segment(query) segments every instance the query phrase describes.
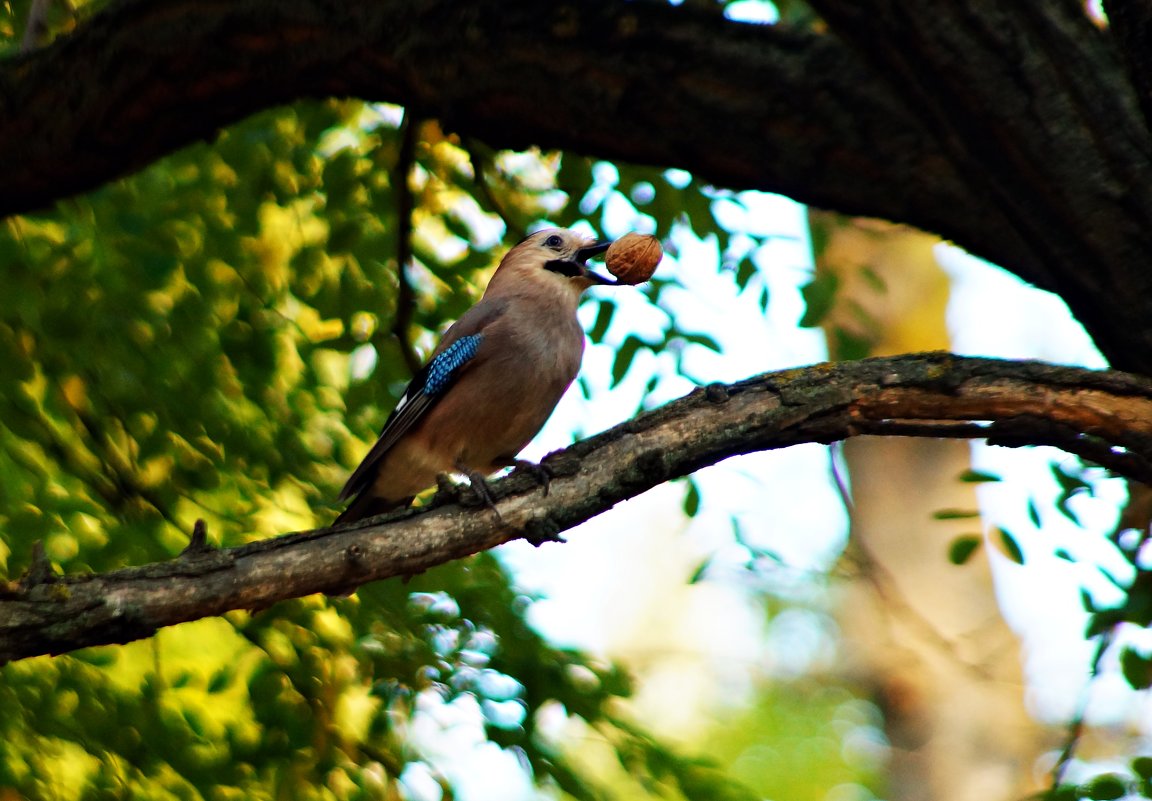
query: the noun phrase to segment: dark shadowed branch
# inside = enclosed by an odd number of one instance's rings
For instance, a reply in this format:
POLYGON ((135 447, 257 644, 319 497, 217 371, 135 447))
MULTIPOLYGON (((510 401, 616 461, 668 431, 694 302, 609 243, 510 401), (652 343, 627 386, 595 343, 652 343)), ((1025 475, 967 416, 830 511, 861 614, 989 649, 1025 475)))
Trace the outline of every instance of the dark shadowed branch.
POLYGON ((393 185, 396 198, 397 286, 396 309, 392 329, 409 373, 414 374, 421 368, 422 362, 412 340, 411 327, 416 304, 416 297, 410 274, 413 255, 413 216, 414 200, 411 184, 411 174, 415 161, 415 151, 420 122, 409 113, 404 116, 401 134, 401 145, 393 175, 393 185))
POLYGON ((714 384, 547 457, 546 463, 555 477, 546 496, 533 475, 518 472, 492 485, 500 518, 470 497, 439 497, 430 506, 345 528, 308 531, 223 550, 193 548, 172 561, 89 576, 54 577, 40 559, 28 577, 0 592, 0 661, 146 637, 158 628, 238 609, 260 609, 285 599, 320 592, 347 592, 368 581, 413 574, 520 537, 540 544, 640 493, 734 455, 869 434, 977 438, 1006 445, 1054 444, 1142 482, 1152 483, 1152 380, 1117 372, 1097 372, 1038 363, 964 358, 934 353, 815 366, 767 374, 730 385, 714 384))
POLYGON ((1146 124, 1152 123, 1152 6, 1142 0, 1103 0, 1103 7, 1108 17, 1110 27, 1121 45, 1120 49, 1139 97, 1146 124))
POLYGON ((721 185, 817 193, 813 201, 864 213, 871 182, 891 183, 895 205, 886 216, 899 218, 928 205, 913 183, 891 181, 892 171, 931 173, 931 193, 959 207, 970 194, 964 178, 936 157, 936 147, 926 135, 890 142, 894 126, 924 133, 897 93, 869 80, 870 69, 837 42, 808 33, 732 23, 717 15, 652 3, 587 0, 577 3, 540 4, 529 0, 487 0, 466 4, 428 0, 349 0, 336 8, 318 0, 244 0, 207 6, 187 0, 126 0, 112 5, 48 48, 0 62, 0 156, 7 167, 0 193, 0 213, 25 211, 124 175, 260 110, 300 99, 350 96, 396 103, 497 148, 557 147, 640 163, 685 167, 721 185))
MULTIPOLYGON (((244 0, 206 5, 185 0, 123 0, 109 5, 48 47, 0 60, 0 215, 28 211, 134 171, 259 110, 302 99, 351 96, 401 104, 414 114, 494 148, 553 147, 624 162, 683 168, 719 186, 776 191, 816 206, 903 222, 933 231, 1065 298, 1113 365, 1152 374, 1152 281, 1145 267, 1152 259, 1152 141, 1140 102, 1147 95, 1144 13, 1121 13, 1118 31, 1102 30, 1076 2, 813 0, 824 31, 736 23, 710 11, 658 2, 595 0, 542 4, 529 0, 349 0, 336 6, 317 0, 244 0)), ((1117 12, 1138 4, 1111 0, 1117 12)))

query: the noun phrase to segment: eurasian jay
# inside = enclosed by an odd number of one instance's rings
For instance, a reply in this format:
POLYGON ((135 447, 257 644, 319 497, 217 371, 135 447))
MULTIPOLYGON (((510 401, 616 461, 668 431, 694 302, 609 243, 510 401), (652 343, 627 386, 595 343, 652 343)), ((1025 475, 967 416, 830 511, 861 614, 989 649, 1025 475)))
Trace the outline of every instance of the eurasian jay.
POLYGON ((474 482, 514 463, 520 450, 539 432, 580 368, 585 336, 575 314, 583 291, 594 284, 616 284, 586 268, 587 258, 604 252, 610 245, 566 229, 548 229, 533 233, 510 250, 499 264, 481 300, 449 328, 427 364, 415 375, 384 425, 378 440, 344 486, 339 500, 355 499, 335 522, 350 522, 408 505, 420 491, 433 485, 440 473, 463 472, 474 482))

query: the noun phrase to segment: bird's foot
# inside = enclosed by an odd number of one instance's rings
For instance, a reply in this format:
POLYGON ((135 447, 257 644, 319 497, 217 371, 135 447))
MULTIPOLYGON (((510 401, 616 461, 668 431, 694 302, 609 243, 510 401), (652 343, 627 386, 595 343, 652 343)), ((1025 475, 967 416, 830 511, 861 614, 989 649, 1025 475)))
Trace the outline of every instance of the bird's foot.
POLYGON ((498 522, 503 523, 503 519, 495 503, 496 499, 484 474, 478 471, 471 470, 461 464, 456 468, 467 477, 471 488, 480 502, 494 513, 498 522))
POLYGON ((505 460, 501 460, 502 465, 508 467, 512 467, 517 470, 523 470, 531 474, 543 488, 543 494, 546 498, 549 493, 551 481, 557 476, 552 469, 544 464, 515 458, 510 458, 505 460))

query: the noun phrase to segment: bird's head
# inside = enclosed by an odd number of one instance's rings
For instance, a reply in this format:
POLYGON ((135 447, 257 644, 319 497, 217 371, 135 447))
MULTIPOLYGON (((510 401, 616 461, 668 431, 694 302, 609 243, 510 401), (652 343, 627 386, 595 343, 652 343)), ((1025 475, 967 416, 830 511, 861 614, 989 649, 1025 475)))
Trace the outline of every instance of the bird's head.
POLYGON ((551 228, 531 234, 511 249, 501 262, 489 287, 507 282, 513 282, 564 289, 577 296, 591 285, 614 285, 618 282, 591 271, 586 264, 588 258, 605 253, 611 242, 599 242, 587 236, 567 229, 551 228))

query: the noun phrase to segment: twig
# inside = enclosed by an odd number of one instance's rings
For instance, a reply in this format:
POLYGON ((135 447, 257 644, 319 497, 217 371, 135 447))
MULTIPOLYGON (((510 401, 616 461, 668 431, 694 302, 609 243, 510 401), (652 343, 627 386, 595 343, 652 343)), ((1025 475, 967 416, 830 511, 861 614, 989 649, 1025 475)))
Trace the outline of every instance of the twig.
POLYGON ((1093 660, 1089 677, 1079 695, 1076 711, 1068 725, 1068 739, 1053 769, 1051 790, 1053 796, 1063 781, 1067 770, 1071 763, 1083 734, 1091 687, 1098 675, 1103 656, 1114 640, 1116 628, 1112 627, 1101 634, 1093 660))
MULTIPOLYGON (((1103 656, 1115 641, 1120 621, 1112 623, 1098 635, 1098 644, 1092 662, 1088 679, 1081 691, 1077 704, 1076 711, 1068 725, 1068 738, 1053 769, 1051 787, 1053 794, 1061 784, 1074 757, 1084 730, 1084 724, 1091 688, 1099 673, 1103 656)), ((1152 499, 1149 486, 1129 480, 1129 501, 1109 538, 1119 547, 1120 536, 1125 530, 1134 529, 1141 531, 1140 542, 1131 549, 1119 549, 1129 561, 1135 564, 1135 554, 1143 553, 1143 547, 1152 534, 1148 523, 1152 510, 1149 504, 1152 499)))
POLYGON ((395 314, 391 332, 396 337, 402 356, 409 371, 414 374, 421 368, 421 360, 409 335, 416 303, 415 295, 408 273, 408 266, 412 259, 412 218, 414 207, 414 198, 410 183, 410 174, 415 161, 415 146, 419 121, 414 118, 410 110, 405 112, 400 132, 401 140, 400 149, 393 175, 393 184, 396 195, 397 219, 397 277, 398 285, 395 314))
POLYGON ((465 146, 473 171, 475 184, 480 193, 504 223, 507 231, 519 239, 525 237, 527 232, 523 225, 512 219, 504 203, 498 196, 488 179, 485 168, 490 161, 478 152, 479 146, 475 141, 466 141, 465 146))

